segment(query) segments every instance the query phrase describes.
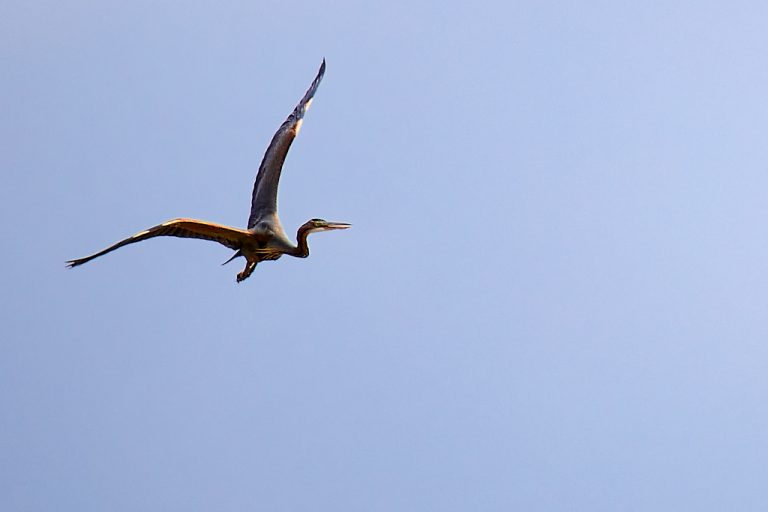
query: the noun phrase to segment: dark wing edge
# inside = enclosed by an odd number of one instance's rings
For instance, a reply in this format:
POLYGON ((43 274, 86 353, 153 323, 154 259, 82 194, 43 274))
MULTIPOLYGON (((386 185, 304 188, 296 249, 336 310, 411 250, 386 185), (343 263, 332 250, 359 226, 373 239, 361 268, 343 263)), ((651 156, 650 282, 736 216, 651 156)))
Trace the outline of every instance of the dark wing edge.
POLYGON ((314 96, 325 73, 326 63, 324 58, 317 74, 308 90, 293 111, 283 123, 273 137, 265 153, 259 168, 254 185, 252 196, 251 210, 248 223, 248 229, 253 228, 261 216, 277 211, 277 192, 281 170, 291 144, 299 132, 304 115, 311 105, 314 96))
POLYGON ((248 239, 252 235, 247 231, 210 222, 181 218, 171 220, 138 233, 92 255, 83 258, 71 260, 66 262, 68 268, 75 267, 127 245, 160 236, 170 236, 184 238, 194 238, 214 241, 232 249, 240 249, 244 240, 248 239))

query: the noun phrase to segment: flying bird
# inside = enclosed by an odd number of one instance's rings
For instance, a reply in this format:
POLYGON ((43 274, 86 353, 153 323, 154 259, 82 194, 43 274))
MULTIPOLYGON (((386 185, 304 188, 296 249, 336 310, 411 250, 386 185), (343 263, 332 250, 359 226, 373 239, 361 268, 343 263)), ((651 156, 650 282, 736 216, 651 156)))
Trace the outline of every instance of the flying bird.
POLYGON ((289 240, 279 220, 277 209, 277 192, 282 167, 290 146, 298 134, 303 122, 303 118, 326 71, 324 58, 317 75, 302 99, 274 135, 267 149, 259 168, 253 189, 251 208, 247 229, 241 229, 210 222, 185 218, 174 219, 140 232, 90 256, 68 261, 67 267, 74 267, 127 245, 160 236, 171 236, 185 238, 194 238, 214 241, 236 251, 225 264, 240 256, 246 259, 245 269, 236 275, 238 283, 250 277, 259 261, 276 260, 284 254, 305 259, 309 254, 307 238, 310 233, 350 228, 350 223, 332 222, 316 218, 308 221, 298 228, 296 245, 289 240))

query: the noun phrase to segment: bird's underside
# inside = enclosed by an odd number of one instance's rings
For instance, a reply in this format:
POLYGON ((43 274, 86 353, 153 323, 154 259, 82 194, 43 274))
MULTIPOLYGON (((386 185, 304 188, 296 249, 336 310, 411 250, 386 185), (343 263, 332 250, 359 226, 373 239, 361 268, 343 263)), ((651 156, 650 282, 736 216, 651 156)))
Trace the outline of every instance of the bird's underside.
POLYGON ((312 219, 298 229, 296 245, 289 241, 283 230, 277 215, 277 190, 283 163, 292 142, 300 130, 304 115, 308 109, 325 71, 324 59, 317 75, 302 99, 275 134, 261 162, 254 186, 251 209, 247 230, 227 226, 210 222, 184 218, 175 219, 142 231, 90 256, 68 261, 66 266, 75 267, 127 245, 160 236, 203 239, 217 242, 237 252, 228 261, 240 256, 246 258, 246 267, 237 276, 238 283, 249 277, 259 262, 278 259, 284 254, 305 258, 309 253, 306 239, 309 233, 328 230, 349 228, 350 224, 329 222, 319 219, 312 219))

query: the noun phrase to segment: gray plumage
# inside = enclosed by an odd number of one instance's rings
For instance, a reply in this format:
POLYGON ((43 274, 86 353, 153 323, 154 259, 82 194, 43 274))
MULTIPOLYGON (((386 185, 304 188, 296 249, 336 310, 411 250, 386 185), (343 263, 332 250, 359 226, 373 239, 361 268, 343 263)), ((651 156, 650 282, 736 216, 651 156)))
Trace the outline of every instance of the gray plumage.
POLYGON ((324 59, 316 77, 299 103, 274 135, 264 155, 257 174, 252 195, 252 201, 247 230, 240 229, 209 222, 190 219, 175 219, 140 232, 88 257, 67 261, 68 267, 75 267, 124 246, 159 236, 168 236, 203 239, 217 242, 237 252, 226 262, 240 256, 246 257, 246 268, 236 276, 239 282, 249 277, 258 263, 267 260, 276 260, 284 254, 303 258, 309 255, 307 236, 311 233, 322 231, 349 228, 350 224, 313 219, 303 224, 297 231, 297 243, 293 244, 286 236, 279 219, 277 209, 277 194, 281 170, 289 149, 300 129, 305 115, 324 75, 325 69, 324 59))

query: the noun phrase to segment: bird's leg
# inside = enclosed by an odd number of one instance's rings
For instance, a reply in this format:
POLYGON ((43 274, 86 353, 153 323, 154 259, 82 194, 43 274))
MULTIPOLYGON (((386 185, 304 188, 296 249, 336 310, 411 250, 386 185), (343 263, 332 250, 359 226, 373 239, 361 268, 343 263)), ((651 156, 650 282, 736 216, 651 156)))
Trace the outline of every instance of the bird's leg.
POLYGON ((237 274, 237 281, 238 283, 248 278, 252 273, 257 265, 257 261, 252 261, 248 260, 246 266, 243 271, 237 274))

